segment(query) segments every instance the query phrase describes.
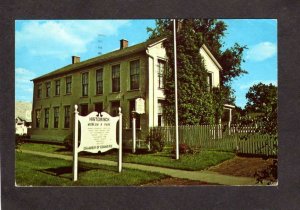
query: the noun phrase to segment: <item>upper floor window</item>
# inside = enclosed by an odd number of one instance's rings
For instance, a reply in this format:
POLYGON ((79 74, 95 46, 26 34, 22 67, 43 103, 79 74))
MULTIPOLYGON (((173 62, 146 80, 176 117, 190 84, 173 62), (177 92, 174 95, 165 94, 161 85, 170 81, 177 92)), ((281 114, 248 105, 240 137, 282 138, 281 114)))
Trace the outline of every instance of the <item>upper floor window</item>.
POLYGON ((59 122, 59 107, 54 107, 54 128, 58 128, 59 122))
POLYGON ((212 80, 212 73, 209 73, 208 71, 207 76, 207 85, 208 91, 211 91, 213 87, 212 80))
POLYGON ((41 98, 42 94, 42 86, 43 85, 39 84, 37 86, 37 98, 41 98))
POLYGON ((134 61, 131 61, 130 64, 130 89, 133 90, 139 89, 139 77, 140 65, 140 61, 138 60, 134 61))
POLYGON ((103 94, 103 69, 99 69, 101 70, 97 70, 96 73, 96 94, 103 94))
POLYGON ((44 128, 48 128, 49 126, 49 108, 45 108, 45 112, 44 123, 44 128))
POLYGON ((120 90, 120 65, 116 65, 112 66, 112 92, 119 92, 120 90))
POLYGON ((46 84, 46 97, 50 97, 51 84, 52 83, 48 82, 46 84))
POLYGON ((66 76, 66 94, 71 94, 72 88, 72 76, 68 76, 67 78, 66 76))
POLYGON ((166 66, 166 62, 162 60, 158 60, 158 88, 162 88, 160 89, 164 88, 164 81, 163 79, 166 66))
POLYGON ((82 74, 82 96, 88 96, 88 72, 86 72, 82 74))
POLYGON ((64 116, 64 128, 70 128, 70 106, 65 106, 64 109, 64 113, 65 111, 64 116))
POLYGON ((55 94, 56 96, 60 95, 60 80, 56 80, 55 83, 55 94))
POLYGON ((40 127, 40 119, 41 111, 40 110, 36 110, 36 119, 35 117, 36 121, 35 127, 38 128, 40 127))

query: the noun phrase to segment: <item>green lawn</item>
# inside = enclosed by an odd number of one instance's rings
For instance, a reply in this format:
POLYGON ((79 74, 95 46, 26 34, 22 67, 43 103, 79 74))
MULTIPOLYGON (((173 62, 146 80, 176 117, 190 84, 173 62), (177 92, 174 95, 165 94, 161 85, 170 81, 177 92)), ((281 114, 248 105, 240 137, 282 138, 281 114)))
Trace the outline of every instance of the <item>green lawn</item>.
MULTIPOLYGON (((233 158, 235 154, 231 152, 225 152, 209 150, 202 150, 194 154, 189 154, 181 155, 179 160, 174 159, 175 155, 171 153, 171 148, 166 147, 163 152, 156 153, 132 154, 129 152, 123 152, 123 162, 137 163, 141 164, 166 167, 177 169, 192 170, 202 170, 212 166, 216 165, 226 160, 233 158)), ((65 151, 63 146, 53 145, 45 145, 33 144, 23 144, 20 149, 26 149, 31 150, 48 152, 53 153, 53 152, 62 154, 66 154, 71 155, 71 151, 65 151), (41 147, 41 149, 38 148, 41 147)), ((79 156, 89 157, 93 158, 109 160, 117 161, 117 151, 110 151, 104 154, 80 153, 79 152, 79 156)))
POLYGON ((19 152, 16 152, 16 182, 17 186, 125 186, 140 185, 164 178, 168 177, 158 173, 146 172, 138 170, 123 168, 122 172, 118 173, 116 167, 82 163, 79 163, 79 173, 77 182, 72 182, 72 162, 64 160, 44 157, 27 154, 19 152))

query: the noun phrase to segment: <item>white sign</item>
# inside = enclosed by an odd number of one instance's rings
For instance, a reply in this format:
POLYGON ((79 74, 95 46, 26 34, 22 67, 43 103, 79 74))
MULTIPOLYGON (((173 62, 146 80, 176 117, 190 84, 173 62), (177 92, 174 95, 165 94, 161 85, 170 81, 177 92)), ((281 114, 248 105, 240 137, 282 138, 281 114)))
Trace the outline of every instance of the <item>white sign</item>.
POLYGON ((144 114, 145 112, 145 100, 141 98, 137 98, 135 101, 135 109, 136 113, 140 114, 144 114))
POLYGON ((118 149, 119 147, 116 141, 116 127, 119 117, 112 117, 108 114, 104 112, 101 113, 101 116, 97 116, 98 114, 97 112, 93 112, 86 116, 78 116, 78 119, 81 125, 81 140, 80 145, 77 152, 84 151, 93 153, 97 153, 98 151, 105 152, 111 149, 116 148, 118 149))
POLYGON ((99 117, 97 112, 93 112, 86 116, 80 116, 77 110, 79 106, 75 105, 75 133, 74 137, 73 158, 73 180, 77 182, 78 174, 78 152, 85 151, 95 153, 99 151, 104 152, 114 148, 118 148, 119 152, 118 171, 121 172, 122 170, 122 117, 121 108, 119 108, 119 116, 113 117, 103 111, 99 117), (116 139, 116 125, 119 120, 119 145, 117 144, 116 139), (80 121, 81 129, 81 142, 78 148, 78 131, 79 123, 80 121))

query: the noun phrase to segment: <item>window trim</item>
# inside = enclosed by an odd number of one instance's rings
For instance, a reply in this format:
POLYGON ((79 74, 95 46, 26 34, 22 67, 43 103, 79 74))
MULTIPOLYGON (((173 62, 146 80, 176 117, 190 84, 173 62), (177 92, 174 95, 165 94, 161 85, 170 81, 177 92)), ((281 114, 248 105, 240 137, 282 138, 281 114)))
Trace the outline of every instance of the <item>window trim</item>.
POLYGON ((120 76, 121 72, 121 65, 119 64, 114 64, 116 65, 112 65, 111 70, 111 79, 112 85, 111 87, 112 93, 119 93, 121 90, 120 82, 121 74, 120 76), (114 68, 115 66, 119 66, 118 71, 119 69, 118 77, 114 78, 114 68), (117 82, 118 90, 114 90, 114 83, 115 79, 117 82))
POLYGON ((41 109, 36 109, 35 112, 35 128, 40 128, 41 122, 40 124, 41 120, 41 109), (39 115, 36 113, 39 112, 39 115))
POLYGON ((167 61, 163 59, 159 58, 158 57, 157 64, 158 72, 157 70, 158 84, 158 89, 164 89, 164 74, 166 70, 167 61), (161 71, 161 67, 160 64, 164 64, 164 68, 162 73, 161 71))
POLYGON ((59 110, 60 112, 59 108, 60 108, 58 105, 57 107, 53 107, 53 128, 59 128, 59 110), (56 108, 58 110, 56 113, 56 108), (57 117, 56 115, 57 113, 57 117), (55 123, 57 122, 57 124, 55 123), (57 118, 57 121, 56 120, 57 118))
MULTIPOLYGON (((141 64, 140 59, 135 59, 137 60, 133 60, 129 62, 129 72, 130 76, 129 74, 130 78, 130 90, 139 90, 140 86, 140 70, 141 64), (137 72, 136 71, 133 75, 132 70, 132 63, 135 63, 136 62, 138 63, 138 67, 137 72), (133 87, 133 79, 131 79, 135 77, 137 77, 137 87, 133 87)), ((136 69, 137 68, 133 69, 136 70, 136 69)))
POLYGON ((64 108, 64 128, 67 129, 71 127, 70 125, 71 123, 71 106, 69 105, 65 105, 64 108), (66 119, 68 119, 68 128, 66 125, 66 119), (66 108, 68 108, 68 115, 66 115, 66 108))
POLYGON ((37 89, 37 93, 36 97, 37 99, 41 99, 42 97, 42 83, 39 83, 36 85, 37 89))
POLYGON ((60 86, 61 87, 60 83, 60 79, 56 80, 55 81, 55 96, 59 96, 60 94, 60 88, 61 90, 60 86), (57 88, 58 86, 58 90, 57 88))
POLYGON ((96 95, 102 95, 103 93, 103 87, 104 89, 103 80, 103 75, 104 71, 103 68, 98 69, 96 71, 96 95), (97 73, 100 72, 101 72, 101 80, 98 80, 98 75, 97 73), (101 91, 97 91, 100 89, 98 89, 98 85, 99 83, 101 87, 101 91))
POLYGON ((51 81, 47 81, 48 82, 45 82, 46 91, 45 94, 46 92, 45 97, 47 98, 51 97, 51 81), (49 84, 49 88, 48 86, 49 84))
POLYGON ((82 97, 85 97, 89 95, 89 73, 88 71, 86 72, 82 72, 81 75, 81 83, 82 85, 81 84, 82 90, 82 97), (87 76, 86 80, 84 80, 84 75, 88 75, 87 76), (85 91, 85 89, 86 90, 86 94, 85 91), (87 83, 84 83, 85 82, 87 83), (86 89, 85 88, 86 86, 86 89))
POLYGON ((49 118, 50 112, 49 108, 45 108, 44 111, 44 128, 49 128, 49 118))
POLYGON ((73 79, 72 75, 68 75, 70 76, 66 76, 65 79, 65 94, 67 95, 72 94, 72 85, 73 79), (68 86, 70 86, 70 87, 68 90, 68 86), (69 90, 69 92, 67 91, 69 90), (71 80, 68 80, 69 79, 71 80))

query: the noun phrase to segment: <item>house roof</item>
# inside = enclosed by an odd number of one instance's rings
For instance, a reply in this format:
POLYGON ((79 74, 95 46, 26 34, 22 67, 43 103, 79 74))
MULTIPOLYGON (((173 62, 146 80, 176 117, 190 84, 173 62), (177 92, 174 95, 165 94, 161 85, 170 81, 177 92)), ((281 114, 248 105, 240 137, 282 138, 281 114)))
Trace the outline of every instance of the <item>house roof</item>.
POLYGON ((216 59, 208 48, 204 43, 201 47, 202 48, 203 48, 212 60, 220 70, 222 70, 222 66, 220 64, 216 59))
POLYGON ((162 40, 162 38, 158 38, 154 39, 148 40, 147 41, 131 46, 121 49, 110 52, 93 58, 80 62, 68 65, 36 78, 35 78, 30 81, 36 81, 41 79, 45 79, 50 77, 68 73, 72 72, 74 70, 89 66, 97 63, 107 61, 115 58, 132 54, 146 50, 149 46, 162 40))
MULTIPOLYGON (((43 79, 44 79, 63 74, 70 73, 75 70, 95 64, 106 61, 116 58, 144 51, 149 47, 150 47, 164 40, 165 38, 158 37, 158 38, 148 40, 144 42, 131 46, 127 47, 123 49, 116 50, 99 56, 80 62, 68 65, 36 78, 35 78, 30 81, 37 81, 43 79)), ((209 56, 218 67, 221 71, 223 69, 216 59, 211 53, 210 51, 204 43, 201 47, 202 48, 206 51, 209 56)))

